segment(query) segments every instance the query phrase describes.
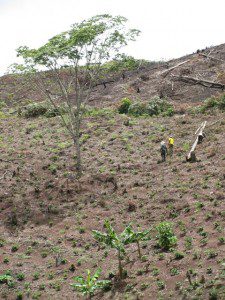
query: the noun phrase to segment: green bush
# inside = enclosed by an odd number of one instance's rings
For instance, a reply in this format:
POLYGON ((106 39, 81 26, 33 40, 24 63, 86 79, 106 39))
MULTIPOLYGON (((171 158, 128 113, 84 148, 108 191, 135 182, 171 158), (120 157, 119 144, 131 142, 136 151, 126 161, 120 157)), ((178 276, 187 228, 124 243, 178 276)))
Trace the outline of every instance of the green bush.
POLYGON ((158 245, 162 248, 166 250, 168 250, 177 244, 177 237, 174 235, 173 228, 172 224, 169 222, 161 222, 157 227, 156 225, 156 229, 158 233, 157 237, 158 241, 158 245))
POLYGON ((153 98, 149 101, 147 108, 148 113, 150 116, 154 115, 158 115, 161 113, 163 113, 163 115, 170 116, 174 114, 173 106, 166 100, 164 99, 162 99, 157 96, 153 98))
POLYGON ((147 111, 146 105, 145 103, 137 102, 136 102, 130 105, 128 110, 128 114, 135 116, 141 116, 149 113, 147 111))
POLYGON ((149 63, 149 62, 145 60, 137 59, 131 56, 122 55, 121 57, 116 60, 115 60, 105 63, 102 68, 109 72, 115 72, 127 70, 133 70, 138 68, 141 66, 150 64, 149 63))
POLYGON ((162 114, 164 116, 171 116, 174 114, 174 110, 172 104, 170 104, 167 100, 163 99, 161 99, 158 97, 153 97, 148 103, 136 102, 132 104, 130 104, 128 110, 128 114, 135 116, 149 115, 150 116, 162 114))
POLYGON ((205 109, 208 109, 218 106, 218 99, 217 99, 213 97, 211 98, 209 98, 204 101, 204 105, 205 109))
POLYGON ((45 102, 40 102, 38 103, 34 103, 28 104, 28 105, 24 107, 22 114, 25 118, 32 118, 37 117, 43 115, 48 111, 47 106, 45 102))
POLYGON ((24 117, 27 118, 33 118, 41 116, 49 117, 48 118, 57 116, 63 114, 65 114, 67 111, 66 105, 64 103, 60 105, 56 108, 46 102, 39 102, 35 103, 31 103, 21 109, 19 113, 24 117), (22 113, 21 111, 22 109, 22 113))
POLYGON ((127 114, 130 106, 131 106, 132 103, 130 99, 128 98, 123 98, 120 102, 119 107, 118 105, 118 110, 120 114, 127 114))
POLYGON ((199 107, 199 111, 202 113, 204 113, 208 110, 216 109, 217 108, 221 110, 225 110, 225 94, 222 95, 218 97, 212 97, 205 100, 203 105, 199 107))
POLYGON ((224 110, 225 110, 225 94, 224 94, 219 98, 218 107, 219 109, 224 110))
POLYGON ((49 106, 45 114, 44 115, 48 118, 54 117, 59 115, 66 114, 68 110, 65 104, 62 104, 56 108, 53 106, 49 106))

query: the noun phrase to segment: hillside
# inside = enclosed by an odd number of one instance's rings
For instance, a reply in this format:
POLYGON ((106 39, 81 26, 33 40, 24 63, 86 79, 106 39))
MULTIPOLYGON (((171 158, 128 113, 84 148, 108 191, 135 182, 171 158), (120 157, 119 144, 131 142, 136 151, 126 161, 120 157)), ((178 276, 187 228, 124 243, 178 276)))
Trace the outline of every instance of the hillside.
POLYGON ((225 299, 225 262, 224 258, 225 242, 224 230, 225 220, 224 188, 225 172, 225 125, 224 110, 210 109, 203 113, 193 110, 198 105, 202 105, 206 98, 223 94, 224 90, 176 80, 173 76, 185 76, 225 84, 225 44, 164 63, 147 64, 137 70, 126 71, 124 80, 118 75, 109 75, 105 80, 112 79, 112 83, 97 86, 92 95, 90 105, 95 108, 85 117, 82 144, 84 175, 78 180, 75 175, 74 149, 68 134, 60 124, 57 117, 51 118, 42 117, 27 119, 16 115, 14 110, 28 100, 43 101, 42 97, 30 87, 21 85, 22 79, 8 75, 0 78, 0 99, 5 101, 8 107, 2 109, 0 116, 0 183, 0 276, 6 273, 13 277, 13 284, 0 282, 0 299, 83 299, 71 286, 74 276, 85 275, 86 269, 90 269, 92 273, 100 266, 102 270, 101 278, 111 278, 112 288, 106 292, 97 291, 92 299, 225 299), (131 222, 136 230, 151 229, 151 241, 141 242, 142 259, 138 258, 136 243, 127 246, 127 254, 122 262, 127 274, 121 282, 118 277, 116 251, 98 244, 92 235, 92 230, 105 231, 104 222, 109 219, 118 234, 131 222), (157 95, 168 98, 175 108, 174 116, 135 117, 119 114, 116 108, 122 98, 127 97, 134 101, 145 102, 157 95), (157 247, 156 226, 163 221, 171 222, 178 242, 171 251, 157 247), (187 163, 185 157, 193 142, 196 129, 203 121, 207 121, 205 141, 197 147, 197 163, 187 163), (175 140, 174 156, 164 163, 160 162, 160 142, 167 139, 171 133, 175 140), (184 63, 165 76, 161 73, 183 62, 184 63))

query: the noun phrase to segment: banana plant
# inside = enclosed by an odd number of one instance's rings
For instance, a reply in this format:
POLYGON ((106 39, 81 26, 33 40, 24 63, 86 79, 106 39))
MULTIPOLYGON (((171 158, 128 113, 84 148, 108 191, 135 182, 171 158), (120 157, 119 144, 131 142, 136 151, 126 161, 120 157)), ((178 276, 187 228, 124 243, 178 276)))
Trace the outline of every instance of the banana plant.
POLYGON ((94 294, 95 290, 104 288, 107 285, 111 283, 109 280, 98 280, 99 276, 101 273, 101 269, 98 269, 92 276, 89 269, 88 271, 87 269, 87 277, 80 276, 74 277, 74 280, 78 283, 71 284, 72 287, 83 294, 83 295, 87 297, 87 299, 91 299, 94 294))
POLYGON ((122 257, 125 253, 125 245, 129 244, 128 243, 127 240, 128 237, 126 233, 127 227, 121 234, 117 234, 113 228, 108 220, 106 220, 104 224, 104 225, 106 229, 106 233, 101 232, 96 230, 92 230, 93 236, 97 241, 117 250, 119 276, 121 280, 123 277, 122 257))
POLYGON ((139 258, 141 259, 142 254, 141 256, 140 243, 142 241, 146 241, 151 239, 150 232, 150 228, 149 230, 139 231, 134 231, 132 227, 132 225, 128 225, 125 230, 124 232, 126 244, 136 243, 137 244, 138 254, 139 258))

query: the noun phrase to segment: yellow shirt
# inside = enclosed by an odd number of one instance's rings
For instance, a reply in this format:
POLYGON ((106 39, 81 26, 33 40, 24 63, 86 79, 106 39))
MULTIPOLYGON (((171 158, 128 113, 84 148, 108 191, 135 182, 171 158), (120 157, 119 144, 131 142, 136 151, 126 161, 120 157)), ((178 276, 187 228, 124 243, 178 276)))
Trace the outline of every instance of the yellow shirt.
POLYGON ((170 145, 174 145, 174 139, 173 138, 169 138, 169 143, 170 145))

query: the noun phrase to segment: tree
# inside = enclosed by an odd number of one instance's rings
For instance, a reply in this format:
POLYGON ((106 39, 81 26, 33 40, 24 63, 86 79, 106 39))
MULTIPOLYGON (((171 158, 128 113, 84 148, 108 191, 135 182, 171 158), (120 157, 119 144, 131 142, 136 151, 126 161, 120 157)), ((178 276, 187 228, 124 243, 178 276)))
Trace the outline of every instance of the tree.
POLYGON ((140 244, 141 241, 146 241, 151 239, 150 234, 150 228, 149 230, 139 231, 134 231, 131 225, 127 226, 125 232, 127 238, 126 239, 126 244, 135 243, 137 244, 139 258, 141 259, 141 255, 140 244))
POLYGON ((85 278, 82 276, 80 276, 74 277, 74 280, 78 283, 72 284, 70 285, 84 295, 88 295, 88 296, 90 300, 93 295, 95 290, 104 288, 106 286, 111 283, 109 280, 98 280, 99 276, 101 272, 101 269, 99 269, 94 273, 95 274, 91 276, 90 270, 87 270, 87 277, 85 278))
POLYGON ((97 241, 117 250, 118 262, 118 267, 120 279, 124 278, 123 277, 122 257, 125 253, 125 245, 129 244, 128 243, 127 241, 128 237, 126 232, 127 228, 120 234, 118 235, 113 228, 108 220, 106 220, 104 224, 104 225, 106 229, 106 233, 103 233, 99 231, 95 230, 92 231, 94 237, 97 241))
POLYGON ((104 73, 102 66, 106 62, 111 60, 119 54, 121 48, 127 45, 128 41, 134 41, 139 34, 139 31, 135 29, 127 29, 125 25, 127 19, 121 16, 112 17, 108 14, 95 16, 80 23, 76 23, 68 30, 53 37, 45 44, 39 48, 35 49, 30 49, 26 46, 22 46, 17 49, 17 55, 23 59, 23 64, 13 64, 13 71, 24 74, 32 83, 50 102, 57 110, 61 102, 66 103, 67 114, 60 113, 61 121, 68 131, 73 141, 76 150, 77 168, 77 172, 80 177, 82 170, 82 163, 80 147, 81 129, 86 104, 87 104, 92 90, 101 77, 102 72, 104 73))

